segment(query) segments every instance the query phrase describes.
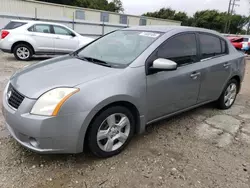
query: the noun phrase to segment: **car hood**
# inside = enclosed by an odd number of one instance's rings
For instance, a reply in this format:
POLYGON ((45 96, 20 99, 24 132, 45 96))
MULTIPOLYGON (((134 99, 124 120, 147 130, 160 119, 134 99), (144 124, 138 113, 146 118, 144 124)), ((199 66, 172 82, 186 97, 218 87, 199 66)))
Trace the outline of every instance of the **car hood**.
POLYGON ((84 61, 68 55, 60 57, 34 64, 23 69, 17 72, 11 77, 10 81, 14 88, 22 94, 29 98, 35 99, 47 91, 57 87, 74 87, 80 84, 88 82, 92 80, 96 79, 119 72, 121 69, 112 68, 99 65, 90 62, 84 61))

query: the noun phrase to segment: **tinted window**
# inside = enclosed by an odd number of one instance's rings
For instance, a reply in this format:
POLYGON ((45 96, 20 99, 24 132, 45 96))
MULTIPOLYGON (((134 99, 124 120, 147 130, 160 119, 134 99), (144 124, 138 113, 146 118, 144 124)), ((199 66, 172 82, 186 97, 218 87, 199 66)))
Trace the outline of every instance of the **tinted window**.
POLYGON ((101 12, 101 22, 109 22, 109 14, 106 12, 101 12))
POLYGON ((215 56, 222 54, 221 43, 221 39, 215 36, 214 36, 207 34, 200 34, 200 38, 201 48, 202 59, 203 59, 215 56))
POLYGON ((226 41, 221 39, 221 40, 222 54, 226 54, 227 52, 227 46, 226 41))
POLYGON ((3 29, 9 30, 14 29, 15 29, 24 25, 28 23, 22 22, 11 22, 7 24, 3 29))
POLYGON ((40 24, 36 24, 38 25, 35 25, 29 28, 28 31, 34 32, 45 33, 52 33, 51 30, 50 25, 40 24))
POLYGON ((71 35, 72 33, 72 32, 65 28, 58 26, 54 26, 53 25, 55 34, 62 35, 71 35))
POLYGON ((176 36, 170 39, 161 47, 160 48, 158 52, 158 58, 162 58, 169 59, 176 62, 179 66, 180 66, 196 62, 197 52, 196 39, 195 34, 181 34, 183 35, 176 36))

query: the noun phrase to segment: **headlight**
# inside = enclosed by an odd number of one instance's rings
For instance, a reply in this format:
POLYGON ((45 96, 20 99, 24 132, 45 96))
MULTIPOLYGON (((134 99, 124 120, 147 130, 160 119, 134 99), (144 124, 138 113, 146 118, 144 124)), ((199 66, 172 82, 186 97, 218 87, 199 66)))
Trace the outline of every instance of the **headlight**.
POLYGON ((80 90, 77 88, 56 88, 54 89, 49 91, 42 95, 38 100, 33 107, 31 111, 31 114, 41 115, 52 116, 56 116, 64 102, 74 94, 80 90))

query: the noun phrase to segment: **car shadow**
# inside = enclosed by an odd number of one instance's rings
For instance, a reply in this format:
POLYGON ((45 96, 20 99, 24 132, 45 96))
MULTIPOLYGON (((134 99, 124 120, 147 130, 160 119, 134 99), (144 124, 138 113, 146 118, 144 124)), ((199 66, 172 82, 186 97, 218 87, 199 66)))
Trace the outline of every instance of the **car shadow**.
POLYGON ((32 60, 27 61, 23 61, 15 60, 17 59, 13 56, 8 56, 5 58, 9 61, 15 61, 24 62, 41 61, 49 59, 56 57, 58 56, 35 56, 30 59, 32 60))

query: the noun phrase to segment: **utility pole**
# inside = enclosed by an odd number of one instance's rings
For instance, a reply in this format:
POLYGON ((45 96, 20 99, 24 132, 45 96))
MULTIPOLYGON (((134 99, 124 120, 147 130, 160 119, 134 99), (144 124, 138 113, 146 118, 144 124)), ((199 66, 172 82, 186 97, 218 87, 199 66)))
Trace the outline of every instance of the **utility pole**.
POLYGON ((230 14, 231 10, 230 12, 231 8, 231 6, 232 0, 229 0, 229 3, 227 15, 227 19, 224 30, 224 33, 227 33, 227 28, 230 14))
POLYGON ((228 14, 228 19, 226 23, 224 32, 226 33, 230 30, 231 20, 231 16, 234 14, 235 10, 234 11, 235 6, 241 6, 238 4, 236 4, 236 1, 240 2, 239 1, 241 0, 231 0, 229 1, 228 14))
MULTIPOLYGON (((250 6, 249 8, 249 19, 248 23, 247 30, 246 34, 248 35, 250 27, 250 6)), ((250 5, 250 0, 249 1, 249 7, 250 5)))

